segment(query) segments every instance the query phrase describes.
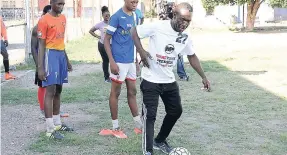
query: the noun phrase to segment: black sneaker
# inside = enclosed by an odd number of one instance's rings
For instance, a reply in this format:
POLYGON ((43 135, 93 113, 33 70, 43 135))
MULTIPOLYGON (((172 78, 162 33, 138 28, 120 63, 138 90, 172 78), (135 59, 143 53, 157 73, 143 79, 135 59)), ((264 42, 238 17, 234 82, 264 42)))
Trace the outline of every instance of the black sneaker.
POLYGON ((150 152, 147 152, 143 155, 154 155, 150 152))
POLYGON ((179 77, 179 80, 182 81, 189 81, 189 76, 185 77, 179 77))
POLYGON ((106 84, 107 83, 111 83, 111 79, 109 78, 107 79, 105 79, 106 84))
POLYGON ((58 131, 74 131, 73 128, 66 126, 68 125, 63 124, 61 125, 59 125, 55 127, 55 130, 58 131))
POLYGON ((63 139, 64 137, 62 134, 57 131, 53 131, 52 133, 47 132, 46 135, 48 138, 59 140, 63 139))
POLYGON ((160 150, 164 153, 167 154, 169 154, 172 150, 172 149, 166 141, 159 143, 158 143, 154 141, 153 145, 153 149, 160 150))

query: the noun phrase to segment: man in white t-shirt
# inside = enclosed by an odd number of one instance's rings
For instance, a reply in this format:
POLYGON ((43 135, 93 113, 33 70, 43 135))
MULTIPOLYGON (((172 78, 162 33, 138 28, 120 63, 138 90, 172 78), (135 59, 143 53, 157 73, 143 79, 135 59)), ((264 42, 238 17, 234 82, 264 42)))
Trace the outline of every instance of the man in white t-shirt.
POLYGON ((158 149, 167 154, 173 149, 168 144, 166 140, 176 122, 182 114, 182 108, 179 90, 173 71, 173 67, 176 66, 178 54, 187 55, 190 64, 197 72, 201 76, 204 87, 208 92, 210 89, 210 84, 205 75, 198 58, 194 52, 192 42, 187 33, 183 32, 190 24, 193 10, 192 6, 187 3, 181 3, 175 7, 174 12, 173 20, 158 21, 148 24, 139 25, 137 28, 133 28, 132 35, 138 52, 139 52, 144 66, 142 70, 141 76, 143 80, 141 83, 140 87, 143 97, 143 111, 144 115, 143 152, 146 155, 153 155, 153 149, 158 149), (159 96, 160 96, 165 106, 166 115, 159 133, 154 140, 154 125, 156 118, 159 96), (149 45, 148 52, 143 49, 140 39, 144 38, 149 37, 149 45))

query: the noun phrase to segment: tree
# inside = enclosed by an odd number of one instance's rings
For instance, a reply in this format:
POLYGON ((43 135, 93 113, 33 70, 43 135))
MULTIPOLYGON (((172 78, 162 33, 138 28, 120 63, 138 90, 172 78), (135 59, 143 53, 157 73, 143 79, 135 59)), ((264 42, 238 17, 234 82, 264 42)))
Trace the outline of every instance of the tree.
MULTIPOLYGON (((217 3, 213 3, 211 4, 216 6, 221 4, 225 5, 228 4, 232 5, 239 4, 246 4, 247 2, 247 15, 246 26, 248 30, 252 30, 254 29, 254 25, 256 17, 256 15, 260 6, 266 0, 217 0, 217 3)), ((287 0, 268 0, 268 3, 273 7, 278 7, 283 8, 283 7, 287 8, 287 0)), ((204 6, 204 2, 210 1, 214 1, 212 0, 202 0, 204 6)))
POLYGON ((203 7, 205 8, 207 16, 208 15, 213 14, 213 13, 215 6, 219 5, 218 4, 218 1, 216 0, 202 0, 203 7))

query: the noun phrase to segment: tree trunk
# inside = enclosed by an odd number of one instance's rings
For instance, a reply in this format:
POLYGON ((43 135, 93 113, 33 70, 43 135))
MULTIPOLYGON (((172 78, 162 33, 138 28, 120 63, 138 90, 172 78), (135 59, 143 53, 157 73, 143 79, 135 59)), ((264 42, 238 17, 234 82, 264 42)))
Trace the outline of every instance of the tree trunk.
POLYGON ((246 22, 247 30, 253 30, 254 28, 255 21, 256 19, 256 15, 260 6, 263 1, 257 0, 251 0, 247 5, 247 18, 246 22))

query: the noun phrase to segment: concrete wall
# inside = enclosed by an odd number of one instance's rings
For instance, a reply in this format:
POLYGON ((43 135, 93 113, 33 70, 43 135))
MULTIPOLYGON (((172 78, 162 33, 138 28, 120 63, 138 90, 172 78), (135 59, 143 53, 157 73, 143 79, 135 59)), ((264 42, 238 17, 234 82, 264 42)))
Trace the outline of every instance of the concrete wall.
MULTIPOLYGON (((258 24, 263 23, 267 21, 282 20, 287 20, 287 9, 285 8, 274 8, 274 9, 267 4, 268 3, 262 3, 257 13, 256 18, 256 23, 254 24, 258 24)), ((244 16, 243 14, 243 6, 227 6, 229 5, 219 6, 215 7, 214 15, 222 21, 226 23, 226 24, 230 24, 230 19, 232 15, 234 15, 238 18, 238 22, 242 23, 244 17, 244 21, 246 21, 247 13, 247 6, 245 3, 244 12, 244 16)))

